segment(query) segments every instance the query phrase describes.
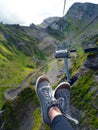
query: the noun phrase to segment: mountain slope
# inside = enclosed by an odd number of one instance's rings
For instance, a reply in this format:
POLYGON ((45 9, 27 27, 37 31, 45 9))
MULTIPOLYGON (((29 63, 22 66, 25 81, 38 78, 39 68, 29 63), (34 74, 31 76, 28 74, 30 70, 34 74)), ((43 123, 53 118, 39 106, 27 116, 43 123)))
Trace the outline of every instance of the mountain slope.
MULTIPOLYGON (((93 130, 97 130, 98 126, 98 103, 97 105, 98 99, 98 63, 97 65, 98 59, 98 53, 94 53, 92 54, 88 54, 88 55, 85 61, 80 67, 78 70, 79 75, 80 73, 80 77, 77 81, 72 87, 71 96, 71 107, 72 115, 78 119, 80 123, 79 124, 79 129, 82 130, 86 129, 93 130)), ((76 64, 78 64, 78 61, 76 61, 76 64)), ((73 68, 75 67, 74 65, 73 68)))
MULTIPOLYGON (((56 35, 63 38, 67 41, 71 41, 74 42, 77 37, 77 35, 79 35, 80 31, 81 33, 78 39, 82 38, 83 41, 84 36, 83 38, 84 34, 87 38, 87 36, 91 37, 91 35, 93 35, 97 34, 98 30, 98 15, 97 16, 98 8, 98 4, 86 3, 76 3, 72 5, 65 16, 61 18, 53 18, 53 20, 49 18, 50 19, 43 20, 48 22, 47 23, 49 23, 50 20, 52 24, 47 24, 46 28, 47 32, 49 32, 51 34, 56 36, 56 35), (83 33, 81 31, 85 28, 87 24, 95 18, 96 16, 97 18, 87 27, 88 28, 84 30, 83 33)), ((43 25, 44 23, 44 22, 42 23, 43 25)))
POLYGON ((8 89, 9 88, 13 89, 17 87, 22 80, 31 72, 35 71, 36 69, 37 64, 40 60, 41 59, 45 60, 45 56, 43 54, 38 48, 36 44, 37 44, 37 40, 36 42, 35 38, 29 36, 23 29, 23 28, 18 25, 6 25, 0 24, 0 93, 0 107, 2 107, 2 105, 4 102, 4 97, 3 95, 4 91, 8 89))

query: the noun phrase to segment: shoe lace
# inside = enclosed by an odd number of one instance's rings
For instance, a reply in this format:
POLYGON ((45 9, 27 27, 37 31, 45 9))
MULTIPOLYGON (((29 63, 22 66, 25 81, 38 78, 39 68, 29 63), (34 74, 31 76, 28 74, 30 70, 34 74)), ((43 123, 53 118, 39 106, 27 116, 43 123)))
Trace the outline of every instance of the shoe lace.
POLYGON ((42 91, 44 98, 45 96, 46 102, 47 103, 49 107, 54 106, 55 106, 61 103, 63 99, 61 98, 58 99, 58 100, 54 98, 54 97, 53 93, 49 87, 44 87, 46 86, 43 87, 41 93, 42 91))
POLYGON ((68 114, 63 115, 68 119, 72 121, 77 125, 79 124, 79 121, 76 119, 72 117, 68 114))
POLYGON ((42 89, 42 91, 41 91, 43 95, 47 101, 52 97, 52 93, 49 92, 51 91, 49 87, 45 87, 45 85, 42 89))

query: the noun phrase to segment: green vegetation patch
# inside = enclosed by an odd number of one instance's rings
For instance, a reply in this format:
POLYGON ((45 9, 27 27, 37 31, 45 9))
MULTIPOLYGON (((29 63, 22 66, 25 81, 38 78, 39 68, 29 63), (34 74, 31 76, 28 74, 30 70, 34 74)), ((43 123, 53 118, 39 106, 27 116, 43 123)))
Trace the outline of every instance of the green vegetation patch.
MULTIPOLYGON (((16 129, 20 129, 20 123, 22 120, 22 119, 26 113, 27 113, 31 112, 27 110, 30 110, 30 108, 32 109, 31 113, 33 113, 33 110, 35 110, 37 106, 37 104, 35 102, 34 96, 36 95, 35 92, 35 90, 30 87, 26 87, 28 88, 23 89, 15 100, 11 101, 12 100, 9 100, 4 104, 3 109, 5 110, 3 118, 3 121, 6 122, 5 125, 5 129, 8 130, 12 130, 16 128, 16 129)), ((38 118, 39 115, 37 111, 37 115, 35 112, 34 117, 36 114, 38 118)))
POLYGON ((92 129, 98 128, 98 120, 97 116, 98 112, 98 109, 96 104, 98 103, 98 95, 96 95, 96 92, 98 92, 98 84, 94 81, 93 76, 94 72, 93 71, 89 71, 89 72, 84 74, 77 82, 77 83, 73 85, 72 90, 71 99, 71 103, 75 105, 78 109, 84 112, 84 113, 82 116, 81 114, 80 125, 84 126, 83 125, 89 125, 87 126, 91 125, 92 129), (86 124, 85 123, 86 121, 86 124))
POLYGON ((34 113, 34 124, 32 130, 36 130, 40 129, 40 128, 42 124, 42 119, 41 115, 40 110, 38 107, 34 113))
MULTIPOLYGON (((4 102, 4 92, 8 89, 12 89, 17 88, 20 83, 29 75, 29 73, 33 72, 33 71, 36 67, 36 62, 33 61, 35 60, 31 60, 31 58, 26 56, 22 53, 18 51, 17 50, 17 55, 15 52, 11 53, 10 59, 9 60, 8 55, 3 56, 1 52, 0 57, 0 100, 1 98, 0 103, 0 108, 1 108, 4 102)), ((5 49, 6 50, 6 54, 9 53, 9 50, 5 49)))
POLYGON ((76 74, 75 73, 79 70, 79 68, 83 63, 86 59, 87 57, 87 55, 83 54, 82 55, 78 55, 77 58, 72 58, 74 57, 71 58, 72 64, 71 74, 72 76, 76 74))

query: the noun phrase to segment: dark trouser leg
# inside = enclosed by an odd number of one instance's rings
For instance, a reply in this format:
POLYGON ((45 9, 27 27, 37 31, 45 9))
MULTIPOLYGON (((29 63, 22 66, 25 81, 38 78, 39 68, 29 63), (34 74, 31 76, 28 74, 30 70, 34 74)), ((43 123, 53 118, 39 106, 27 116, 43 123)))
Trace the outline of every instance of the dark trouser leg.
POLYGON ((52 122, 52 127, 51 125, 52 129, 53 130, 74 130, 71 125, 66 118, 62 115, 59 115, 55 117, 52 122))

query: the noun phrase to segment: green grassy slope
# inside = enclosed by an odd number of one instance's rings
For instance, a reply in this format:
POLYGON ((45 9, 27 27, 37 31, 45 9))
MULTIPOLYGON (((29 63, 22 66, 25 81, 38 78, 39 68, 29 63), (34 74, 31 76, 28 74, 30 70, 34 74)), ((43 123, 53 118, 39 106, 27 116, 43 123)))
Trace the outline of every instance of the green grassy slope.
MULTIPOLYGON (((28 88, 23 89, 21 92, 14 101, 7 101, 3 107, 5 110, 5 112, 3 116, 3 121, 6 122, 5 125, 6 130, 15 130, 15 129, 19 130, 21 128, 19 127, 24 127, 23 120, 28 122, 24 122, 25 123, 29 122, 27 123, 30 125, 31 125, 33 124, 29 124, 33 121, 31 120, 30 122, 30 118, 32 119, 32 116, 37 114, 36 113, 35 111, 35 113, 33 112, 37 109, 35 108, 39 105, 36 105, 35 94, 35 90, 30 87, 26 87, 28 88)), ((29 127, 31 126, 27 126, 29 127)))
MULTIPOLYGON (((77 111, 74 113, 73 114, 77 117, 78 117, 80 123, 79 126, 80 130, 84 129, 85 128, 92 130, 97 130, 98 128, 98 79, 94 78, 97 76, 98 76, 98 70, 93 68, 94 69, 83 68, 83 64, 87 58, 88 57, 92 57, 92 62, 95 62, 93 60, 96 55, 98 56, 98 53, 91 53, 85 54, 82 52, 83 53, 79 53, 79 55, 77 59, 76 60, 72 60, 73 64, 73 67, 71 71, 72 71, 72 75, 74 75, 76 71, 80 73, 81 76, 77 81, 72 87, 71 96, 71 103, 75 108, 79 110, 79 113, 77 113, 77 111), (81 67, 82 65, 82 69, 81 67)), ((96 58, 96 64, 97 66, 97 62, 98 62, 96 58)), ((96 38, 92 40, 96 40, 96 38)), ((72 110, 73 112, 73 109, 72 110)))
POLYGON ((92 130, 96 130, 98 127, 98 120, 97 116, 98 112, 98 104, 97 106, 98 100, 98 83, 95 81, 94 76, 96 74, 98 74, 98 71, 94 72, 95 71, 89 71, 88 73, 84 74, 72 88, 71 103, 81 111, 80 118, 80 125, 79 123, 81 130, 84 127, 86 127, 92 130))
POLYGON ((37 63, 41 64, 39 63, 40 59, 45 60, 45 57, 42 52, 38 50, 37 45, 35 45, 36 41, 31 37, 27 35, 26 34, 22 29, 21 27, 17 25, 13 26, 0 24, 0 110, 4 102, 4 96, 3 96, 5 91, 10 88, 13 89, 17 87, 20 83, 30 72, 34 72, 36 69, 37 63), (21 42, 25 44, 25 46, 21 46, 16 43, 21 42))

